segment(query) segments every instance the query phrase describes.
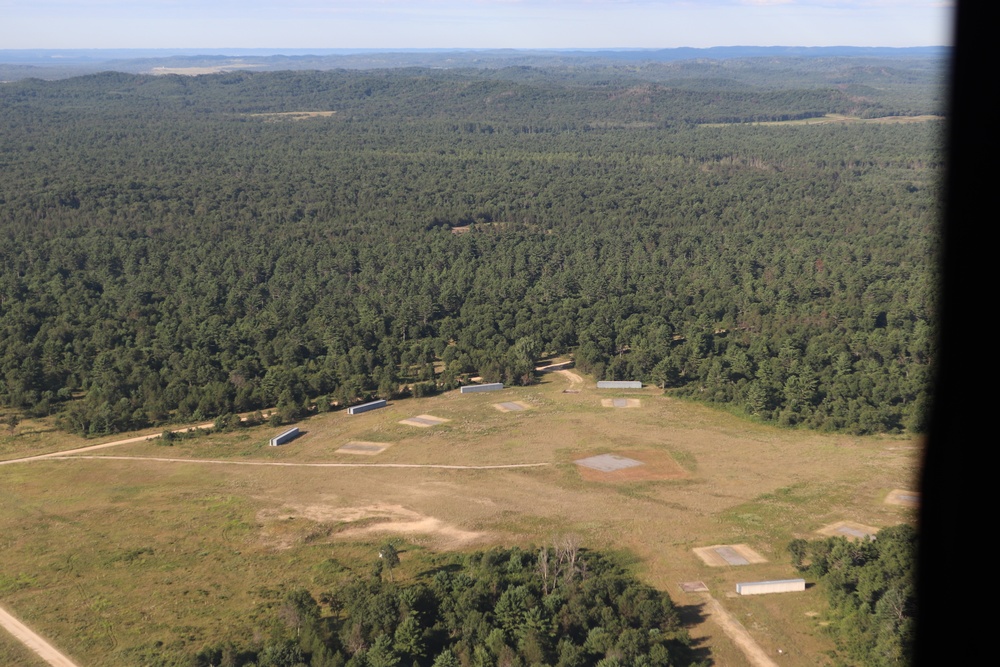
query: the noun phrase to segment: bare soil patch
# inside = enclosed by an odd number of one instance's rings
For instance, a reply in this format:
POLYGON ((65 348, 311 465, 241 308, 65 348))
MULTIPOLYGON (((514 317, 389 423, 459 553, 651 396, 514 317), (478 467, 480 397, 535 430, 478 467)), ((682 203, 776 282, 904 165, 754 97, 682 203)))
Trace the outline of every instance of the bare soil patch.
POLYGON ((868 539, 872 539, 879 530, 877 527, 868 526, 850 521, 840 521, 825 526, 817 531, 818 534, 829 537, 844 537, 850 540, 868 539))
POLYGON ((387 443, 360 441, 350 441, 340 448, 336 450, 336 453, 361 455, 375 455, 381 453, 391 445, 387 443))
POLYGON ((641 403, 640 399, 628 398, 609 398, 600 400, 603 407, 612 408, 636 408, 641 407, 641 403))
POLYGON ((258 513, 258 520, 262 522, 303 518, 322 524, 332 524, 332 534, 338 538, 356 538, 380 534, 390 534, 405 535, 408 539, 419 542, 422 536, 437 548, 452 549, 465 547, 485 539, 486 533, 466 530, 438 519, 407 508, 401 505, 387 504, 376 504, 362 507, 336 507, 329 505, 309 505, 287 506, 277 510, 263 510, 258 513))
POLYGON ((260 113, 248 114, 254 117, 269 117, 277 119, 298 120, 302 120, 319 117, 329 117, 334 115, 337 111, 296 111, 294 112, 282 112, 260 113))
POLYGON ((554 371, 560 374, 567 378, 572 384, 583 383, 583 378, 579 375, 571 371, 564 369, 554 371))
POLYGON ((499 412, 517 412, 531 409, 531 406, 521 401, 513 401, 511 402, 505 402, 493 405, 499 412))
POLYGON ((746 544, 736 544, 734 545, 715 545, 693 549, 694 553, 709 567, 730 567, 738 565, 742 565, 766 563, 766 559, 746 544))
POLYGON ((576 466, 582 478, 587 481, 612 483, 685 479, 690 475, 673 458, 669 452, 656 450, 632 450, 614 452, 617 456, 638 461, 643 465, 629 467, 607 472, 584 466, 576 466))
POLYGON ((895 489, 888 494, 885 500, 885 504, 899 505, 914 508, 919 507, 920 501, 920 492, 897 489, 895 489))
POLYGON ((450 421, 449 419, 437 417, 431 415, 424 414, 401 420, 399 423, 422 428, 427 428, 441 424, 450 421))

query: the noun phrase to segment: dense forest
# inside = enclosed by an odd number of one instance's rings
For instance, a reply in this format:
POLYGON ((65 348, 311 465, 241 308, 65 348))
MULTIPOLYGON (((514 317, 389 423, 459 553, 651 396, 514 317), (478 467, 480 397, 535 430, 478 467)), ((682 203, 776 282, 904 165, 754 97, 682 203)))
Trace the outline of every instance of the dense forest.
POLYGON ((826 590, 830 606, 831 629, 848 664, 870 667, 887 667, 912 664, 917 608, 914 585, 917 547, 917 535, 914 528, 905 524, 881 530, 873 540, 851 541, 841 537, 811 542, 796 540, 789 545, 794 564, 802 571, 817 579, 826 590))
POLYGON ((270 620, 262 626, 259 639, 245 644, 227 643, 205 647, 192 658, 195 666, 318 667, 477 667, 547 665, 558 667, 671 667, 696 664, 690 640, 669 597, 630 576, 604 554, 582 550, 569 540, 561 546, 529 552, 514 549, 439 556, 437 565, 415 580, 394 584, 392 573, 401 560, 393 544, 383 545, 370 576, 346 575, 339 589, 318 594, 318 600, 305 589, 289 591, 269 604, 270 620))
POLYGON ((289 417, 370 397, 452 388, 472 374, 510 383, 531 383, 536 360, 549 353, 573 353, 579 368, 602 379, 636 379, 777 423, 862 433, 923 430, 934 351, 937 228, 942 160, 940 121, 754 125, 839 114, 866 119, 941 113, 934 61, 900 59, 890 69, 824 61, 812 73, 800 58, 787 66, 801 86, 775 85, 775 66, 706 68, 705 77, 672 78, 668 66, 230 73, 193 77, 108 73, 50 82, 29 79, 0 86, 0 402, 32 416, 57 414, 63 427, 82 434, 99 434, 277 406, 289 417), (329 112, 305 118, 281 113, 329 112))

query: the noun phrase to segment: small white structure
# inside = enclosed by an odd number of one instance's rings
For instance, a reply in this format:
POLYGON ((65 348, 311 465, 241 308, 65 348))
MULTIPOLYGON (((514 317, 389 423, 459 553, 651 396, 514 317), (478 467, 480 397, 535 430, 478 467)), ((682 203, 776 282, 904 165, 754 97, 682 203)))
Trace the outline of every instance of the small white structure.
POLYGON ((642 389, 642 381, 600 381, 596 384, 598 389, 642 389))
POLYGON ((354 415, 377 409, 382 408, 387 406, 387 401, 383 398, 378 400, 359 405, 353 406, 348 408, 348 415, 354 415))
POLYGON ((505 387, 502 383, 487 383, 489 384, 469 385, 460 387, 460 394, 470 393, 485 392, 501 390, 505 387))
POLYGON ((805 579, 790 579, 788 580, 779 580, 739 583, 736 584, 736 592, 740 595, 750 595, 776 593, 795 592, 805 591, 805 579))
POLYGON ((271 438, 269 442, 270 446, 279 446, 288 442, 296 438, 300 435, 299 427, 294 427, 273 438, 271 438))

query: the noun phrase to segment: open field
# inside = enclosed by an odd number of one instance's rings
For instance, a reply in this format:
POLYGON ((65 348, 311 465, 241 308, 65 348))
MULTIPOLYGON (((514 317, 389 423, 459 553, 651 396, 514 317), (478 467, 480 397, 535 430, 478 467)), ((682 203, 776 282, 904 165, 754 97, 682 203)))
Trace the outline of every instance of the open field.
MULTIPOLYGON (((286 446, 268 447, 267 440, 282 429, 265 426, 174 441, 143 440, 81 455, 0 466, 0 603, 83 665, 133 665, 160 653, 189 653, 228 637, 247 638, 272 619, 282 590, 302 585, 317 593, 335 588, 348 571, 365 575, 385 539, 401 540, 399 577, 411 577, 431 564, 434 550, 541 544, 561 534, 575 533, 586 547, 631 552, 640 577, 669 593, 681 608, 696 641, 710 648, 717 665, 748 665, 743 651, 715 624, 705 593, 682 593, 678 582, 704 580, 712 597, 743 626, 765 654, 785 665, 826 665, 831 642, 818 626, 825 603, 816 587, 799 594, 735 598, 736 581, 794 577, 784 546, 794 537, 811 538, 820 527, 842 520, 879 528, 914 519, 913 508, 883 502, 890 490, 915 488, 921 450, 906 438, 865 438, 776 429, 644 390, 639 409, 606 410, 592 381, 572 382, 575 374, 556 372, 543 374, 539 385, 480 395, 451 392, 434 397, 391 401, 387 408, 351 417, 341 410, 299 422, 304 435, 286 446), (625 478, 611 481, 586 479, 574 461, 604 454, 625 455, 665 472, 658 479, 625 478), (692 551, 698 546, 745 544, 768 561, 737 567, 707 567, 692 551), (370 466, 365 464, 492 466, 536 463, 539 467, 484 470, 370 466), (364 456, 336 452, 348 443, 389 443, 385 450, 364 456), (429 428, 415 428, 398 422, 418 414, 450 420, 429 428), (357 467, 242 465, 238 463, 353 464, 357 467), (530 410, 499 412, 494 404, 517 401, 530 410)), ((13 438, 0 434, 2 458, 28 454, 28 438, 47 452, 95 443, 44 430, 45 423, 25 423, 13 438)))

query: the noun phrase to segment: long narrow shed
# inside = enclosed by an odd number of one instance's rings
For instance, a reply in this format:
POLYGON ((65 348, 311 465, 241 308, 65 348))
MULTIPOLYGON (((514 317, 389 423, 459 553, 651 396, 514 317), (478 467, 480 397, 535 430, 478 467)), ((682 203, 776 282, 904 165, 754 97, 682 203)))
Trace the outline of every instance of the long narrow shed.
POLYGON ((483 384, 462 386, 460 389, 460 393, 475 393, 502 390, 505 386, 501 383, 489 383, 487 384, 483 384))
POLYGON ((387 402, 384 398, 374 401, 354 406, 348 408, 348 415, 354 415, 377 409, 382 408, 387 406, 387 402))
POLYGON ((269 441, 270 446, 278 446, 286 443, 296 438, 300 435, 299 427, 294 427, 272 438, 269 441))
POLYGON ((750 595, 774 593, 796 592, 805 590, 805 579, 790 579, 788 580, 779 580, 737 583, 736 590, 739 595, 750 595))
POLYGON ((642 381, 598 381, 597 388, 602 389, 642 389, 642 381))

